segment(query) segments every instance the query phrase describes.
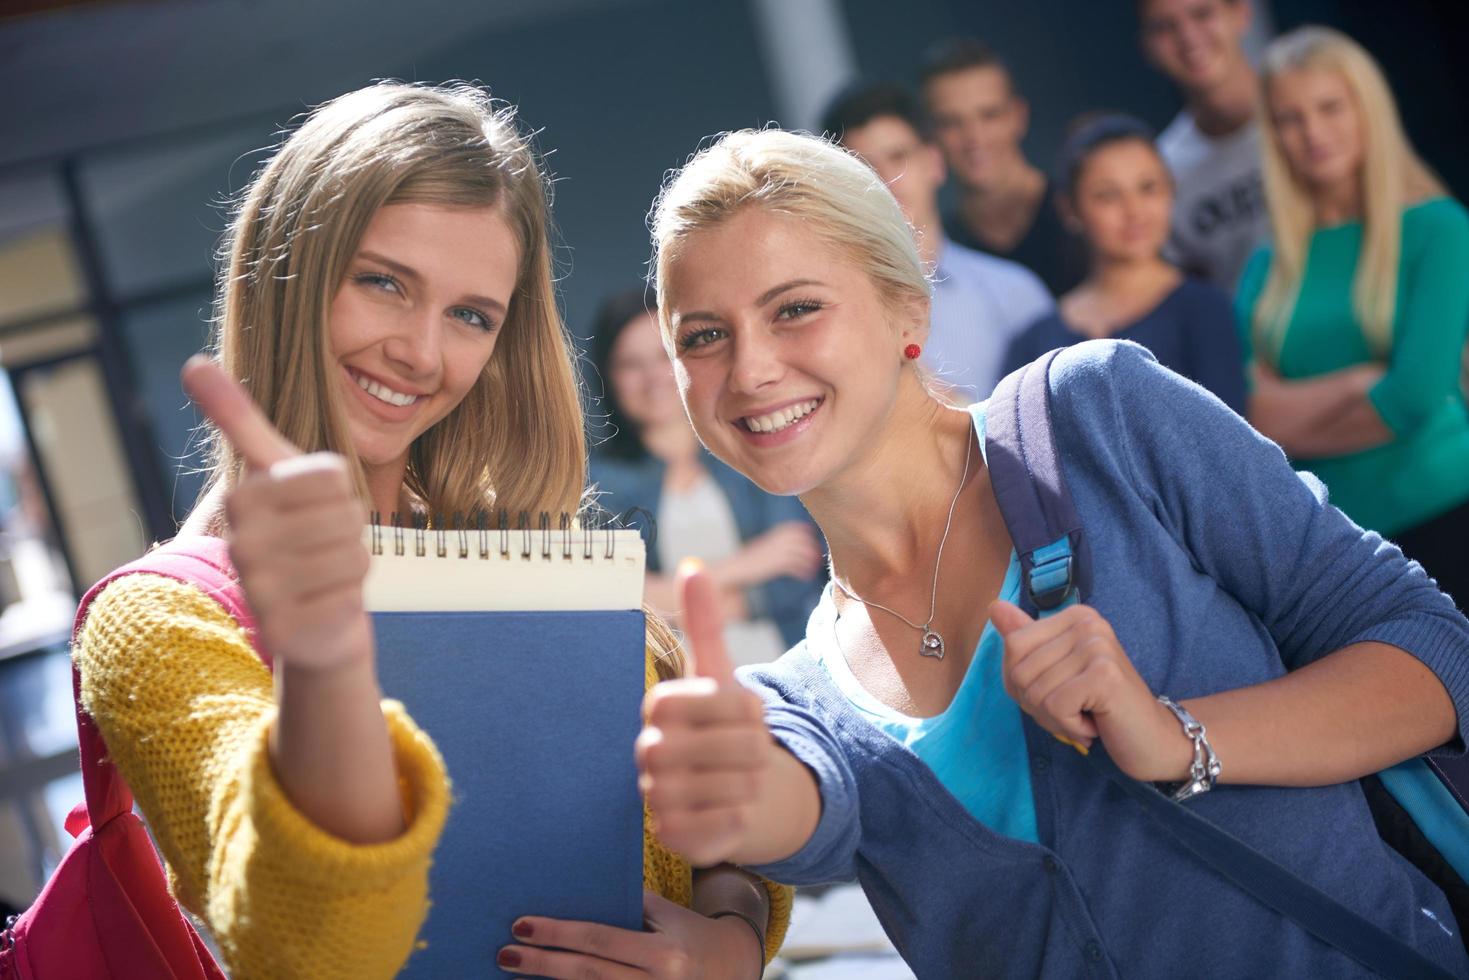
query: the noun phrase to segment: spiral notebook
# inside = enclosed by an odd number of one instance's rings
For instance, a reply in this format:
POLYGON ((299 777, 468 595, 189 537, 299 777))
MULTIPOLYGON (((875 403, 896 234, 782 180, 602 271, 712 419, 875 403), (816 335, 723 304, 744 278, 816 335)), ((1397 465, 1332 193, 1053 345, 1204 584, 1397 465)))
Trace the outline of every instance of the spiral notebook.
POLYGON ((502 976, 494 961, 517 916, 532 914, 642 927, 642 811, 633 759, 644 686, 643 541, 635 531, 572 527, 564 516, 555 530, 544 516, 536 527, 434 530, 373 525, 367 530, 372 560, 364 591, 377 636, 378 671, 385 696, 399 700, 440 749, 449 770, 454 802, 430 871, 430 910, 420 938, 425 944, 410 957, 401 977, 502 976))

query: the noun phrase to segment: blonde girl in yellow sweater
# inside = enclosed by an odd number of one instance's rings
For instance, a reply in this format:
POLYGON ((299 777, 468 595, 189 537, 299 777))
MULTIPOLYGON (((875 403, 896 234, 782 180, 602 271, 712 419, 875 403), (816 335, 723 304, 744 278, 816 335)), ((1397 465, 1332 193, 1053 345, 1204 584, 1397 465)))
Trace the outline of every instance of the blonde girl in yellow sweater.
MULTIPOLYGON (((344 96, 315 110, 255 178, 229 229, 216 309, 217 361, 198 357, 185 368, 184 383, 211 421, 209 486, 179 534, 225 537, 272 673, 238 623, 200 589, 157 575, 120 577, 95 599, 75 647, 84 700, 152 827, 179 900, 209 924, 235 977, 391 976, 406 961, 427 911, 427 869, 449 805, 449 778, 429 736, 377 689, 371 626, 362 604, 366 512, 576 511, 583 491, 585 450, 572 358, 553 294, 545 178, 512 113, 476 88, 379 84, 344 96)), ((645 830, 646 933, 526 916, 497 958, 504 969, 557 977, 758 976, 765 950, 777 948, 788 914, 789 892, 727 867, 695 874, 645 830)), ((648 683, 678 671, 666 630, 650 622, 648 683)))

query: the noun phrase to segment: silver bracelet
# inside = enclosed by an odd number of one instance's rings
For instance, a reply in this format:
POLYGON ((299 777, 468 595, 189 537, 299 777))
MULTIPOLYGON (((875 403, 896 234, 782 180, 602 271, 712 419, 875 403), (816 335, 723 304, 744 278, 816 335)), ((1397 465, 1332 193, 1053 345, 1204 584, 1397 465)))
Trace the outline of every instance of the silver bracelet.
POLYGON ((1185 734, 1192 741, 1194 752, 1188 779, 1181 783, 1159 785, 1160 790, 1171 795, 1173 800, 1180 803, 1212 790, 1222 770, 1218 757, 1207 739, 1205 726, 1180 705, 1165 695, 1158 695, 1157 700, 1170 710, 1182 724, 1185 734))

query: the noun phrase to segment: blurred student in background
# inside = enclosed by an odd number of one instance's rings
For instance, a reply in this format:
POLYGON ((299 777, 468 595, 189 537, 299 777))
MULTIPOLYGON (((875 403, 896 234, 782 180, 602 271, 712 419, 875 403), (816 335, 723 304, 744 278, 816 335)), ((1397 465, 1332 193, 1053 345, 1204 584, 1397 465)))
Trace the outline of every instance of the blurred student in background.
POLYGON ((900 84, 859 82, 837 95, 823 114, 822 130, 861 157, 889 187, 915 231, 920 256, 934 277, 929 334, 921 362, 966 403, 986 398, 998 379, 1000 362, 1010 341, 1025 327, 1054 308, 1052 297, 1040 279, 1025 266, 954 243, 945 235, 939 213, 938 192, 946 177, 943 157, 930 138, 928 125, 914 96, 900 84))
POLYGON ((1056 311, 1035 322, 1013 342, 1006 356, 1005 371, 1015 370, 1053 348, 1105 337, 1133 340, 1149 348, 1163 365, 1205 386, 1238 413, 1244 414, 1245 384, 1229 297, 1217 287, 1186 275, 1162 257, 1173 204, 1173 183, 1147 126, 1133 117, 1113 114, 1086 119, 1077 124, 1061 150, 1056 176, 1060 205, 1068 226, 1084 238, 1090 254, 1091 271, 1083 283, 1063 296, 1056 311))
POLYGON ((989 47, 974 39, 960 38, 939 43, 925 55, 920 71, 923 98, 933 125, 934 136, 958 188, 958 211, 944 220, 948 237, 961 244, 1018 262, 1037 273, 1053 293, 1058 295, 1076 285, 1084 275, 1084 263, 1062 227, 1045 173, 1026 158, 1021 146, 1029 125, 1029 105, 1016 90, 1009 68, 989 47))
POLYGON ((804 636, 807 617, 819 600, 825 582, 823 541, 798 499, 771 496, 703 450, 686 416, 652 308, 656 306, 640 287, 611 296, 602 304, 595 321, 590 354, 604 391, 605 432, 599 442, 595 430, 589 471, 603 507, 615 512, 641 506, 655 516, 657 531, 654 547, 649 549, 646 602, 674 621, 681 604, 672 572, 684 557, 700 558, 719 587, 726 622, 725 641, 739 663, 762 663, 774 660, 804 636))
POLYGON ((1469 322, 1469 216, 1418 156, 1404 133, 1390 89, 1379 67, 1356 42, 1334 30, 1307 26, 1277 39, 1267 50, 1263 66, 1266 182, 1275 245, 1254 255, 1245 272, 1237 299, 1238 320, 1252 370, 1249 420, 1327 483, 1333 502, 1359 523, 1394 539, 1465 608, 1469 595, 1469 417, 1458 378, 1469 322))
POLYGON ((1148 60, 1174 83, 1186 105, 1158 138, 1158 148, 1174 175, 1176 200, 1170 255, 1183 269, 1232 292, 1251 253, 1266 241, 1270 232, 1261 173, 1260 133, 1255 116, 1259 82, 1243 46, 1252 16, 1251 0, 1138 0, 1142 46, 1148 60))

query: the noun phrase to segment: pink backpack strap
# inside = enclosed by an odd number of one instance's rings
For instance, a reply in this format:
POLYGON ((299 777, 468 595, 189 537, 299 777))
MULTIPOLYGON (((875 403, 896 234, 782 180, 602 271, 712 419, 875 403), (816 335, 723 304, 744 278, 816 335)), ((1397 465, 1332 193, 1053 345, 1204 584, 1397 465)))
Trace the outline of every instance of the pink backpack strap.
MULTIPOLYGON (((137 560, 114 570, 88 590, 79 605, 73 628, 73 643, 78 639, 92 601, 107 586, 123 576, 142 573, 160 575, 195 586, 212 598, 246 630, 253 644, 255 640, 255 625, 240 585, 229 562, 227 542, 217 537, 191 536, 165 543, 137 560)), ((79 672, 73 663, 73 681, 77 715, 78 737, 88 819, 92 827, 99 828, 115 816, 131 810, 134 801, 131 792, 107 755, 105 743, 93 720, 81 706, 79 672)), ((69 819, 67 828, 75 834, 82 829, 69 819)), ((262 655, 268 668, 271 663, 262 655)))

